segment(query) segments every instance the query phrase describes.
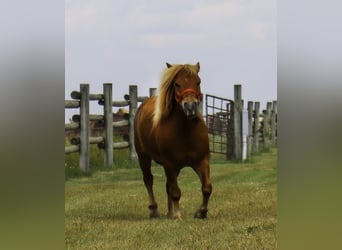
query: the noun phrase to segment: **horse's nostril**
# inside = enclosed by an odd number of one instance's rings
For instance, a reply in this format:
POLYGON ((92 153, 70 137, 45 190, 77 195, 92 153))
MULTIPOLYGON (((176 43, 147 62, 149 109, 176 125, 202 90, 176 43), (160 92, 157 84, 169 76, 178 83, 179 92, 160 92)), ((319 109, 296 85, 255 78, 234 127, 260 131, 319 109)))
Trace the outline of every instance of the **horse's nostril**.
POLYGON ((196 116, 197 109, 198 105, 198 102, 195 101, 191 102, 183 101, 183 109, 187 117, 192 117, 196 116))

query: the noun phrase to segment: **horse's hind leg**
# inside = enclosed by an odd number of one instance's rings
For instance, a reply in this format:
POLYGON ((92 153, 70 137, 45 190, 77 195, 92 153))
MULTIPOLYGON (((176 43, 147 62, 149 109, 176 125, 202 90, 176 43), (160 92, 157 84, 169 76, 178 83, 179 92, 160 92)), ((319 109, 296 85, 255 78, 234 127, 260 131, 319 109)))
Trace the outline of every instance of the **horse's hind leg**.
POLYGON ((209 199, 212 191, 212 187, 211 183, 210 178, 209 162, 208 159, 203 159, 197 166, 193 167, 193 168, 198 175, 200 179, 202 185, 202 189, 203 199, 201 207, 197 210, 194 217, 197 218, 205 219, 207 217, 208 205, 209 199))
POLYGON ((144 183, 146 188, 148 192, 150 205, 149 204, 150 214, 150 218, 155 218, 159 217, 158 208, 154 195, 153 188, 153 176, 151 170, 151 159, 143 158, 139 157, 139 160, 140 166, 142 170, 144 183))

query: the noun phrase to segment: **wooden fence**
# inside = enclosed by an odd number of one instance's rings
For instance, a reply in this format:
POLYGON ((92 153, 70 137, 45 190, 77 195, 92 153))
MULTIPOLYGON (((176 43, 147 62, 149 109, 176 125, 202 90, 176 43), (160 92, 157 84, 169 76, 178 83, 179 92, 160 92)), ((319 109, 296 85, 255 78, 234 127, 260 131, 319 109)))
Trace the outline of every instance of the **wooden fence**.
POLYGON ((244 108, 244 102, 242 98, 242 86, 239 84, 234 85, 234 99, 227 99, 210 95, 206 95, 206 109, 208 132, 212 134, 213 142, 211 142, 211 148, 218 144, 218 149, 211 149, 213 152, 226 155, 227 160, 233 159, 239 161, 244 160, 264 148, 268 148, 271 146, 276 146, 277 132, 277 101, 267 102, 266 109, 260 112, 260 102, 255 102, 249 101, 247 105, 247 109, 244 108))
MULTIPOLYGON (((119 101, 112 101, 112 83, 105 83, 103 86, 103 94, 89 94, 89 84, 80 84, 80 90, 71 92, 71 98, 74 100, 65 100, 65 108, 70 109, 80 109, 80 115, 73 116, 73 122, 64 126, 66 130, 80 129, 79 137, 75 137, 70 140, 72 145, 65 147, 65 154, 79 152, 79 164, 81 169, 86 172, 89 171, 89 144, 97 144, 100 148, 104 149, 104 165, 109 166, 113 165, 113 149, 117 149, 130 148, 130 159, 136 161, 137 157, 134 144, 134 119, 138 105, 138 102, 143 102, 148 96, 138 96, 137 91, 137 86, 133 85, 129 85, 129 94, 124 96, 125 100, 119 101), (129 126, 129 135, 128 141, 113 142, 113 128, 124 126, 129 126), (129 106, 129 118, 124 120, 113 122, 113 116, 112 107, 125 107, 129 106), (101 121, 104 126, 104 131, 103 136, 90 137, 90 121, 101 121), (98 104, 103 106, 103 115, 93 115, 89 114, 89 101, 98 101, 98 104)), ((156 88, 150 88, 150 96, 155 94, 156 88)))
POLYGON ((250 157, 254 154, 259 152, 262 149, 277 145, 277 101, 269 102, 266 103, 266 109, 260 112, 260 102, 247 101, 247 119, 242 122, 242 115, 244 108, 244 103, 241 92, 241 85, 234 85, 234 122, 237 127, 234 127, 235 133, 235 146, 239 149, 236 149, 235 159, 239 160, 243 160, 250 157), (243 137, 242 128, 245 121, 246 127, 244 134, 246 139, 243 143, 243 137), (243 155, 243 149, 245 145, 245 155, 243 155), (237 138, 242 138, 236 142, 237 138))
POLYGON ((253 102, 249 101, 247 106, 248 118, 248 123, 247 144, 247 158, 254 154, 260 152, 261 149, 277 146, 277 101, 269 102, 266 103, 266 109, 260 113, 260 102, 253 102))
MULTIPOLYGON (((72 137, 70 141, 72 145, 65 147, 65 154, 79 152, 79 166, 85 172, 89 171, 89 144, 97 144, 99 148, 104 149, 104 165, 109 166, 113 165, 113 149, 120 149, 129 148, 130 152, 130 159, 134 162, 137 158, 134 143, 134 118, 137 110, 138 104, 148 98, 147 96, 138 96, 137 85, 129 85, 129 94, 124 96, 125 100, 119 101, 112 101, 112 83, 103 83, 103 94, 89 94, 89 84, 80 84, 80 90, 71 92, 71 100, 65 100, 65 109, 80 109, 80 114, 73 116, 71 124, 65 124, 65 131, 79 129, 79 136, 72 137), (113 128, 123 127, 128 126, 129 135, 126 141, 113 142, 113 128), (129 106, 129 115, 126 119, 119 121, 113 121, 113 107, 126 107, 129 106), (96 121, 101 123, 104 127, 102 136, 90 136, 90 121, 96 121), (89 101, 97 101, 99 105, 103 105, 103 115, 93 115, 89 114, 89 101)), ((233 111, 232 109, 234 134, 233 143, 233 159, 238 160, 243 160, 260 151, 261 148, 266 148, 277 145, 277 101, 267 102, 266 109, 260 112, 260 102, 253 102, 249 101, 247 105, 248 118, 244 119, 243 115, 244 111, 244 106, 242 98, 242 94, 241 85, 234 85, 234 92, 233 111)), ((150 96, 155 95, 156 89, 150 87, 150 96)))

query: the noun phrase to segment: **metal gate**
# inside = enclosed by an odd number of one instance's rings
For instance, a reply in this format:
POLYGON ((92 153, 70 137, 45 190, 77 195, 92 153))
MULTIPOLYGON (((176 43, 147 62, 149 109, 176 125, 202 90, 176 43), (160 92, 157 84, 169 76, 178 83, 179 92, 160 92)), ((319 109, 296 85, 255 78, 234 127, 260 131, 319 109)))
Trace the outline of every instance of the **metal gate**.
POLYGON ((211 153, 225 154, 227 159, 232 159, 234 155, 234 119, 233 110, 234 101, 228 99, 206 94, 206 123, 208 130, 209 135, 210 151, 211 153))

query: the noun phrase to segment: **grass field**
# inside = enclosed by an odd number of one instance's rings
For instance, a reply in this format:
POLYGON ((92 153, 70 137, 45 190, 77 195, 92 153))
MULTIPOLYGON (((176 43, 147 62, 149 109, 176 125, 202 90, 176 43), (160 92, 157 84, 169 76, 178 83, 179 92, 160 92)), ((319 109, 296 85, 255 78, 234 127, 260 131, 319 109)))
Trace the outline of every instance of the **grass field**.
POLYGON ((209 204, 208 218, 204 220, 193 219, 193 216, 201 201, 201 189, 199 179, 190 168, 184 168, 179 177, 179 185, 182 191, 180 206, 182 214, 182 220, 170 220, 166 218, 167 206, 167 199, 165 191, 165 176, 161 167, 153 166, 153 172, 155 177, 154 188, 161 218, 152 220, 148 218, 148 197, 142 179, 140 168, 123 168, 97 171, 88 176, 67 179, 65 185, 65 241, 67 249, 276 249, 277 243, 276 225, 277 221, 277 183, 276 169, 277 163, 277 149, 272 150, 254 157, 248 163, 240 164, 213 159, 211 165, 211 176, 213 187, 213 191, 209 204))

